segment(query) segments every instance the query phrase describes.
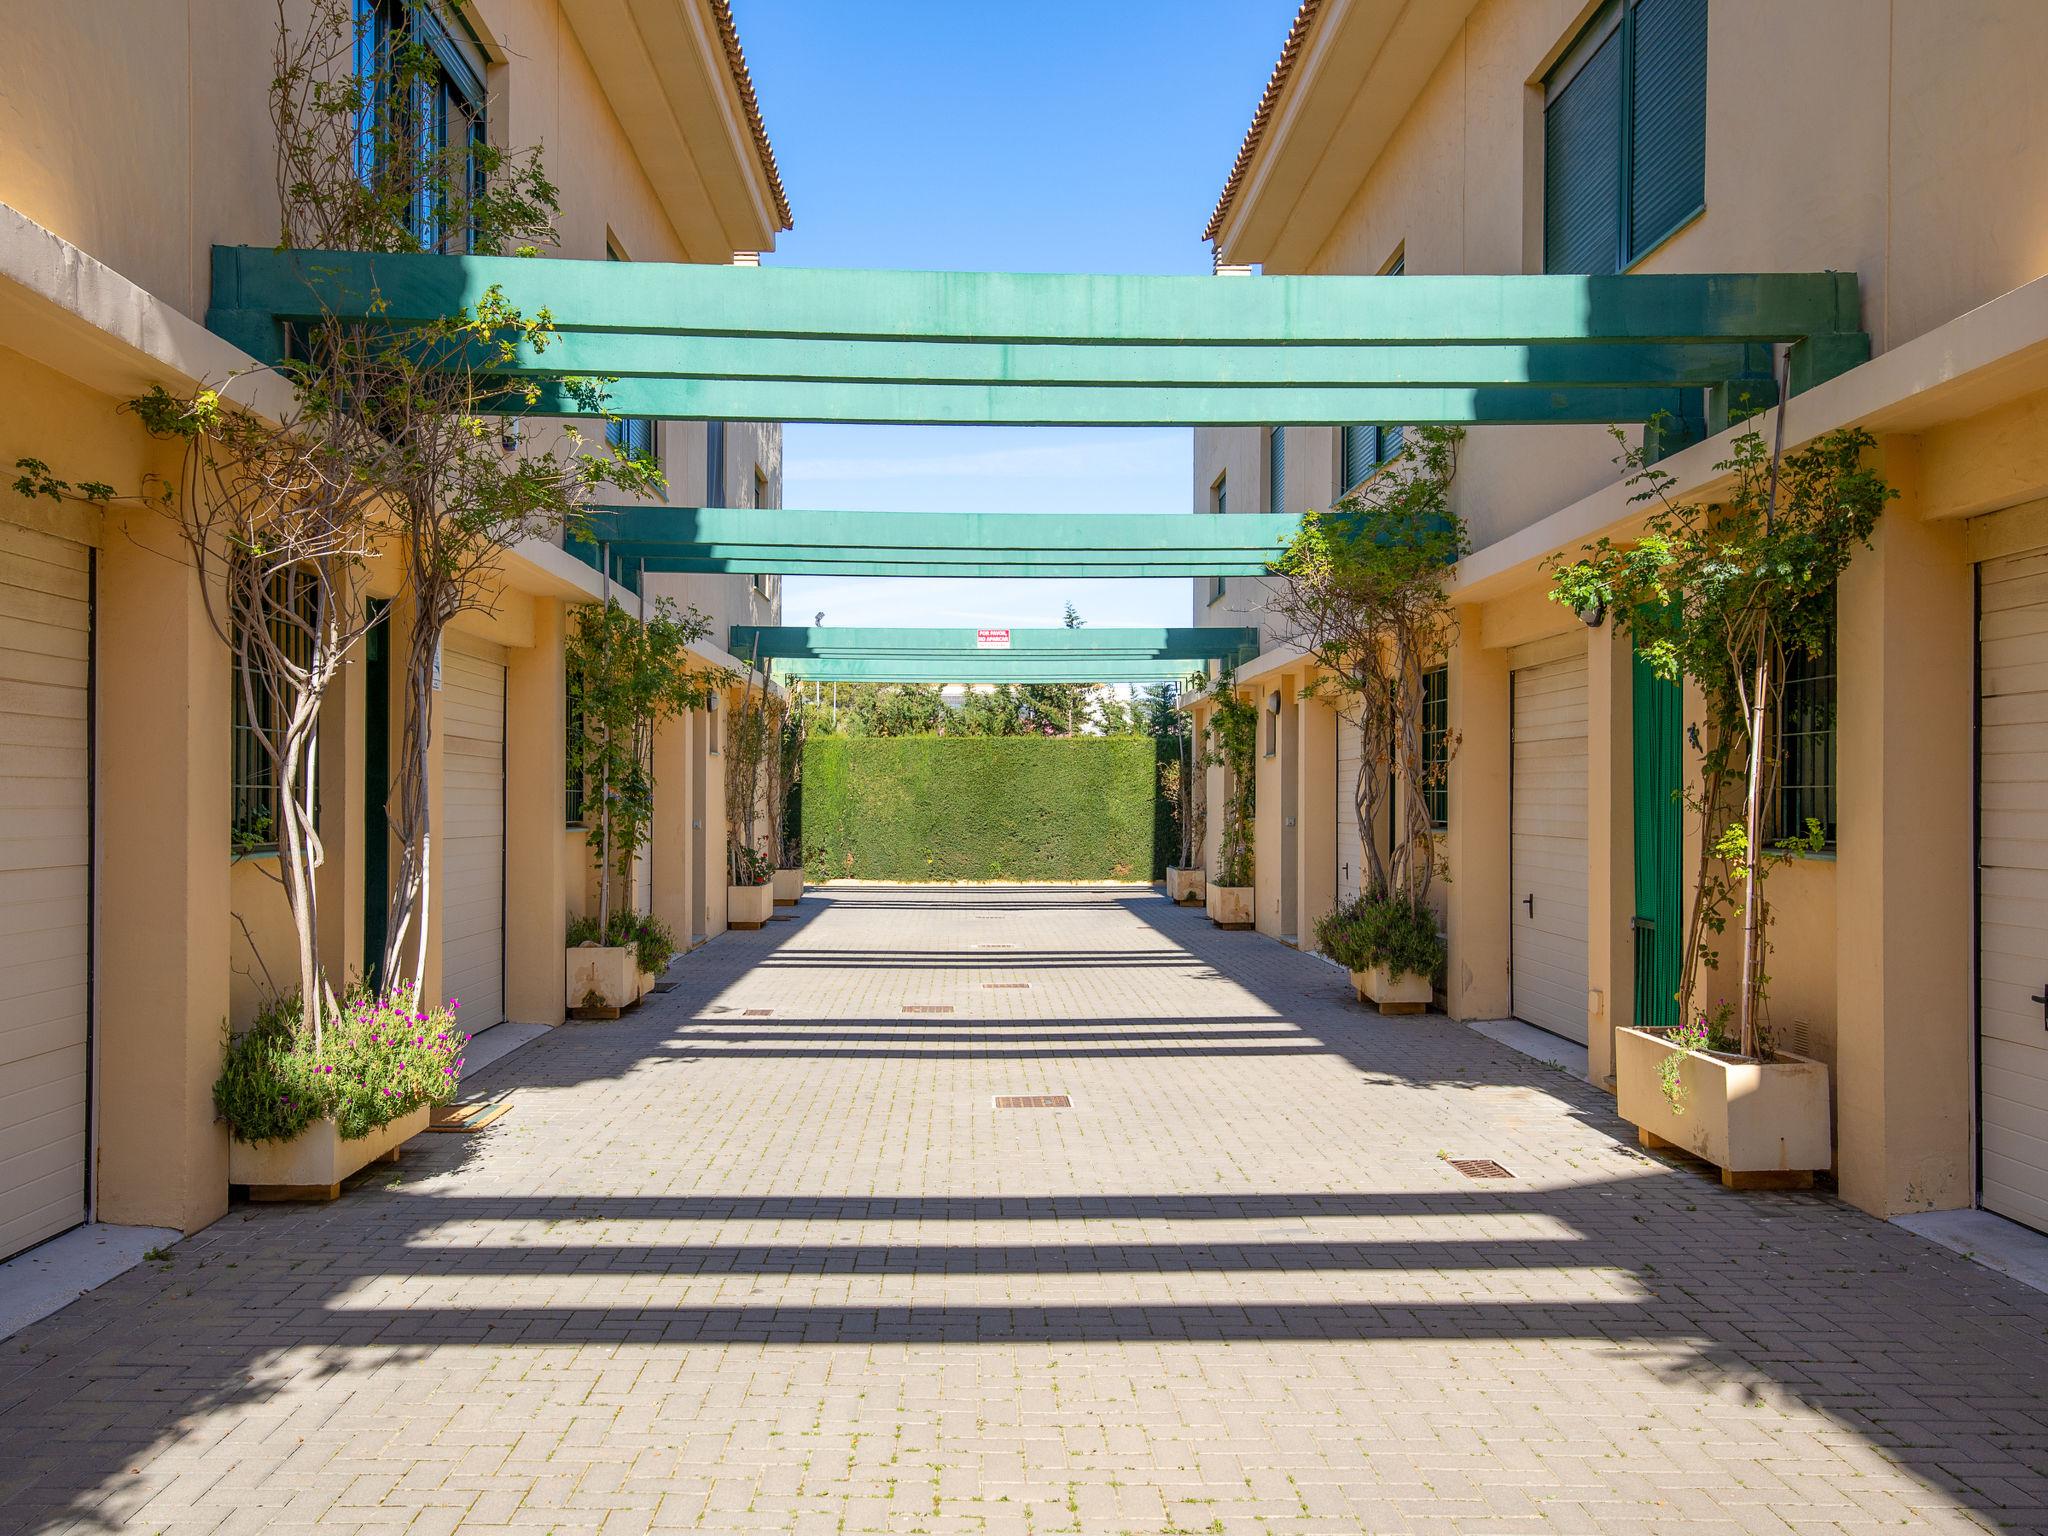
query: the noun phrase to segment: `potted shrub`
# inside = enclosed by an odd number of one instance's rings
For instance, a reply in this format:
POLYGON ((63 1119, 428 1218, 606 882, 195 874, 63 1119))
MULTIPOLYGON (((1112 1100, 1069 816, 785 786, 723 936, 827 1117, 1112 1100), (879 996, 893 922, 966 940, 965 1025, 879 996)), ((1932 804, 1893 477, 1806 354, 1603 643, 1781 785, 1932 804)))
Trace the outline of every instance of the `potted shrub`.
POLYGON ((229 1042, 213 1094, 217 1115, 230 1129, 229 1181, 248 1187, 252 1199, 331 1199, 339 1195, 341 1182, 372 1161, 395 1160, 400 1144, 426 1128, 433 1105, 451 1101, 457 1089, 468 1035, 456 1028, 457 1003, 431 1009, 418 1009, 410 992, 401 988, 381 997, 362 989, 351 990, 327 1018, 317 1047, 297 995, 273 1002, 250 1029, 229 1042))
POLYGON ((1824 644, 1832 632, 1835 583, 1895 492, 1862 461, 1875 440, 1859 429, 1831 432, 1795 454, 1783 454, 1781 412, 1776 443, 1767 448, 1758 432, 1743 433, 1719 468, 1729 479, 1725 499, 1705 506, 1676 502, 1670 477, 1625 443, 1619 460, 1650 509, 1643 538, 1624 548, 1603 540, 1554 569, 1552 598, 1582 615, 1611 614, 1660 676, 1696 686, 1705 717, 1687 731, 1697 757, 1697 782, 1680 790, 1680 803, 1698 828, 1700 846, 1680 971, 1676 1026, 1637 1025, 1616 1031, 1617 1106, 1647 1146, 1675 1146, 1716 1163, 1728 1185, 1804 1186, 1833 1163, 1826 1065, 1776 1048, 1768 1016, 1769 873, 1788 859, 1826 846, 1820 824, 1775 828, 1778 702, 1787 656, 1824 644), (1718 946, 1733 922, 1739 938, 1725 967, 1718 946))
POLYGON ((615 913, 608 924, 601 924, 596 918, 579 916, 570 918, 565 938, 567 947, 565 1005, 574 1015, 586 1018, 614 1017, 641 996, 636 936, 627 929, 631 914, 615 913))
POLYGON ((1324 915, 1316 924, 1315 937, 1319 951, 1346 968, 1359 1001, 1373 1001, 1382 1013, 1419 1013, 1427 1010, 1434 997, 1434 979, 1445 963, 1446 951, 1433 909, 1426 904, 1375 892, 1364 894, 1324 915))
POLYGON ((1213 749, 1204 762, 1223 766, 1225 782, 1216 879, 1205 886, 1205 906, 1211 921, 1221 928, 1250 930, 1254 925, 1254 866, 1252 842, 1255 807, 1254 755, 1258 717, 1253 703, 1238 696, 1233 674, 1225 670, 1207 689, 1213 705, 1208 727, 1213 749))
POLYGON ((753 930, 761 928, 771 917, 773 905, 773 867, 765 856, 756 849, 736 843, 731 849, 731 871, 728 898, 728 926, 737 929, 753 930))
POLYGON ((1179 753, 1177 760, 1161 767, 1161 786, 1174 817, 1179 835, 1178 863, 1165 871, 1167 897, 1177 904, 1206 904, 1205 872, 1198 863, 1205 831, 1205 810, 1201 798, 1201 777, 1192 732, 1177 730, 1176 737, 1179 753))
POLYGON ((1442 860, 1432 804, 1458 743, 1446 728, 1432 738, 1424 715, 1425 675, 1445 652, 1456 628, 1445 585, 1448 571, 1467 549, 1466 529, 1449 502, 1461 429, 1423 425, 1407 429, 1402 453, 1327 513, 1308 513, 1273 568, 1280 580, 1273 606, 1296 630, 1319 670, 1307 692, 1329 698, 1340 720, 1360 733, 1359 767, 1350 792, 1363 865, 1362 894, 1316 923, 1317 947, 1350 970, 1357 994, 1388 1012, 1426 1011, 1447 955, 1428 896, 1442 860), (1375 833, 1390 828, 1384 847, 1375 833))
POLYGON ((772 879, 773 901, 776 906, 796 906, 800 901, 804 885, 804 864, 801 841, 801 786, 803 751, 807 735, 805 697, 799 688, 794 689, 781 715, 780 730, 768 760, 770 809, 777 860, 772 879))

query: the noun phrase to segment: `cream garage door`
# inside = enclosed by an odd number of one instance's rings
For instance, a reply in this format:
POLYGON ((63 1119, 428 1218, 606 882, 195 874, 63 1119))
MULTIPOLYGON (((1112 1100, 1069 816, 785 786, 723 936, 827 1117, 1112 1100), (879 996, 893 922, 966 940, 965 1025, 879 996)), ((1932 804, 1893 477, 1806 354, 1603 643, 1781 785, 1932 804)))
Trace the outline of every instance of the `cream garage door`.
POLYGON ((1363 753, 1362 737, 1356 723, 1340 714, 1336 722, 1335 824, 1337 835, 1337 900, 1346 903, 1361 894, 1364 877, 1364 853, 1355 806, 1357 776, 1363 753))
POLYGON ((446 992, 460 1002, 459 1020, 471 1032, 495 1024, 503 1018, 504 851, 505 791, 504 777, 506 657, 502 648, 451 635, 444 643, 441 704, 446 804, 443 979, 446 992))
POLYGON ((1587 666, 1582 639, 1576 635, 1524 649, 1510 660, 1526 660, 1512 671, 1513 701, 1511 844, 1512 1010, 1518 1018, 1569 1039, 1586 1042, 1588 970, 1587 666))
POLYGON ((91 822, 90 815, 90 553, 84 546, 0 523, 0 1259, 83 1221, 86 1207, 88 1112, 91 822))
POLYGON ((2048 995, 2048 549, 1985 563, 1979 569, 1980 762, 1978 1059, 1982 1205, 2038 1229, 2048 1228, 2048 1009, 2038 998, 2048 995))

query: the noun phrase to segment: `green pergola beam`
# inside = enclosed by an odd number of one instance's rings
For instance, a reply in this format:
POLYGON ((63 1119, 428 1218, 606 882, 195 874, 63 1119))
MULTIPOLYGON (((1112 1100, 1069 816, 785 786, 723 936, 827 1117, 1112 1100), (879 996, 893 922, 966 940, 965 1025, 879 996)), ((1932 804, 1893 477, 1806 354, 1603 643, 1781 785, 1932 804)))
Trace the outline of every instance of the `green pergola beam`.
POLYGON ((1300 517, 1291 514, 987 513, 832 511, 825 510, 627 506, 600 506, 592 509, 582 527, 592 541, 622 547, 673 547, 677 551, 780 548, 799 553, 838 551, 962 556, 1014 551, 1104 552, 1122 555, 1198 555, 1214 552, 1273 552, 1299 529, 1300 517))
POLYGON ((1004 645, 992 649, 978 629, 918 627, 820 627, 732 625, 728 647, 735 656, 794 661, 865 658, 954 659, 975 657, 1022 660, 1033 657, 1086 664, 1102 659, 1175 663, 1184 668, 1209 659, 1228 659, 1258 642, 1257 630, 1243 627, 1105 628, 1003 628, 1004 645))
POLYGON ((1114 662, 1099 664, 1044 662, 1029 667, 963 656, 953 661, 908 662, 885 659, 831 659, 774 663, 774 676, 783 681, 819 682, 1007 684, 1060 683, 1151 683, 1179 681, 1197 668, 1161 663, 1154 664, 1114 662))
POLYGON ((374 254, 216 246, 212 310, 282 317, 377 314, 394 324, 436 319, 473 307, 493 288, 527 315, 546 310, 562 331, 902 340, 1211 343, 1529 343, 1541 341, 1783 341, 1858 329, 1857 282, 1853 273, 1653 274, 1622 276, 1298 276, 1249 278, 765 268, 430 254, 374 254))

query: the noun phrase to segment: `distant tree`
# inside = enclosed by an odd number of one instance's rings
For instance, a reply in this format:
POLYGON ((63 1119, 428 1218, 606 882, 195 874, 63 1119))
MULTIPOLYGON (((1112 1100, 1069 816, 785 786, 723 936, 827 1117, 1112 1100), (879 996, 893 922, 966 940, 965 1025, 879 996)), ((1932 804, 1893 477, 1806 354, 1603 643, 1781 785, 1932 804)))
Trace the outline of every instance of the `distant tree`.
POLYGON ((1017 687, 1009 684, 1001 684, 985 689, 970 690, 954 713, 951 729, 956 734, 983 736, 1015 736, 1024 733, 1026 728, 1022 704, 1017 687))
POLYGON ((1133 703, 1133 713, 1138 718, 1142 734, 1164 738, 1178 737, 1185 733, 1186 724, 1178 708, 1176 689, 1170 684, 1162 683, 1148 686, 1133 703))
POLYGON ((855 686, 851 699, 843 692, 840 704, 841 728, 846 734, 887 737, 946 733, 954 714, 944 701, 938 684, 871 684, 855 686))

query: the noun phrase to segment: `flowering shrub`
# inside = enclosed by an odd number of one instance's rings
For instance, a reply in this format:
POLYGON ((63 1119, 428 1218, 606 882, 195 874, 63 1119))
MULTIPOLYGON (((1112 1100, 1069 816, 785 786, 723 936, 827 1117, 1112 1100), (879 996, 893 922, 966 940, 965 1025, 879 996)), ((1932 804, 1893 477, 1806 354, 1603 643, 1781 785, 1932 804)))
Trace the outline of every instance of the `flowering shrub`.
POLYGON ((1319 951, 1354 973, 1382 966, 1395 975, 1435 976, 1442 969, 1447 956, 1434 913, 1427 903, 1369 892, 1337 907, 1318 920, 1314 931, 1319 951))
POLYGON ((213 1093, 217 1114, 241 1141, 290 1140, 319 1118, 335 1119, 343 1139, 358 1139, 425 1104, 447 1103, 455 1095, 469 1035, 455 1028, 456 1003, 423 1011, 406 992, 383 1000, 356 990, 344 998, 340 1017, 327 1023, 321 1055, 315 1057, 310 1034, 302 1026, 302 1006, 296 994, 268 1006, 251 1029, 231 1041, 213 1093))
POLYGON ((775 867, 761 852, 743 843, 734 842, 731 847, 731 884, 741 887, 756 887, 770 884, 775 867))

